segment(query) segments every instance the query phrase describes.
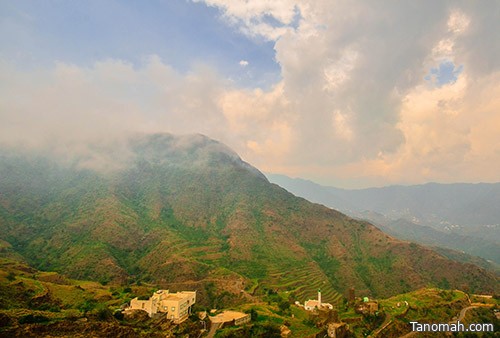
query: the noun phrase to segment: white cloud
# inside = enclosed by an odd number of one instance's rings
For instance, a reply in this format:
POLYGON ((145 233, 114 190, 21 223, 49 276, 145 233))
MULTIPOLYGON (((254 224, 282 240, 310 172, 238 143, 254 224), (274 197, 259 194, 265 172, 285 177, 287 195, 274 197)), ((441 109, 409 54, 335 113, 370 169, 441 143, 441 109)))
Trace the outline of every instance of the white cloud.
POLYGON ((169 131, 180 133, 217 133, 218 128, 224 128, 224 121, 218 112, 216 103, 223 84, 212 70, 200 67, 187 75, 180 75, 157 57, 153 57, 139 68, 135 68, 130 64, 117 60, 108 60, 95 63, 92 67, 84 68, 62 63, 56 64, 54 68, 37 72, 32 72, 17 70, 9 64, 5 63, 0 64, 2 77, 0 90, 4 98, 0 103, 0 143, 12 145, 64 147, 70 145, 85 144, 92 140, 112 139, 127 133, 169 131))
POLYGON ((348 119, 348 115, 343 113, 338 110, 335 110, 332 115, 332 119, 333 127, 335 131, 337 136, 341 139, 349 141, 351 141, 353 137, 353 132, 349 124, 348 119))
MULTIPOLYGON (((281 9, 287 8, 289 14, 280 17, 278 8, 264 8, 265 1, 254 1, 243 11, 241 1, 233 6, 229 1, 209 1, 213 6, 218 6, 249 35, 259 32, 261 21, 250 18, 262 18, 263 12, 279 19, 285 26, 291 22, 291 7, 301 14, 297 27, 276 34, 276 59, 282 70, 283 95, 288 111, 294 111, 294 120, 286 122, 294 141, 288 146, 286 156, 277 158, 261 153, 257 142, 249 141, 256 153, 254 163, 266 163, 266 169, 327 180, 334 174, 347 180, 350 175, 358 175, 358 184, 411 183, 433 180, 451 181, 462 180, 467 181, 480 179, 499 180, 500 176, 479 168, 477 176, 472 168, 485 167, 479 158, 488 158, 493 164, 489 166, 497 169, 500 164, 499 154, 484 147, 478 133, 472 133, 474 122, 500 127, 496 119, 484 111, 471 93, 475 91, 473 83, 483 83, 485 78, 497 73, 499 62, 492 57, 499 49, 498 39, 493 38, 488 46, 483 45, 482 53, 471 49, 491 31, 499 30, 498 23, 489 13, 488 6, 468 4, 462 8, 452 7, 443 2, 420 4, 416 7, 401 3, 388 6, 376 6, 370 1, 343 2, 298 0, 294 2, 280 2, 281 9), (437 87, 429 87, 424 78, 432 68, 439 68, 442 62, 457 66, 451 79, 437 87), (489 73, 479 74, 477 65, 483 62, 491 68, 489 73), (469 107, 465 111, 460 105, 469 107)), ((262 102, 258 107, 279 120, 284 118, 277 107, 262 107, 262 102)), ((486 102, 492 102, 493 97, 483 97, 486 102)), ((241 123, 239 129, 245 129, 246 123, 241 123)), ((490 145, 495 143, 489 133, 490 145)))
POLYGON ((241 0, 193 0, 196 2, 202 1, 209 6, 217 7, 223 11, 224 18, 232 25, 238 27, 240 31, 250 36, 259 36, 269 40, 276 40, 290 29, 293 22, 297 14, 297 8, 294 1, 283 0, 279 1, 263 0, 255 0, 251 1, 241 0))
MULTIPOLYGON (((499 30, 498 19, 487 5, 477 2, 450 5, 445 2, 427 2, 412 6, 402 2, 381 5, 370 1, 329 1, 205 0, 207 5, 219 8, 229 25, 250 36, 259 36, 274 42, 275 58, 281 68, 281 81, 268 90, 235 88, 214 70, 205 66, 194 67, 188 74, 181 74, 155 57, 136 67, 119 60, 103 60, 87 68, 61 63, 51 69, 32 72, 15 70, 8 64, 0 64, 0 120, 0 142, 39 144, 51 139, 71 144, 133 131, 166 131, 178 133, 200 132, 225 142, 250 162, 262 169, 317 179, 327 183, 359 186, 390 183, 413 183, 429 181, 498 181, 500 169, 499 118, 500 100, 500 44, 496 35, 499 30), (423 78, 444 61, 462 67, 453 80, 436 87, 423 78)), ((240 67, 248 66, 247 60, 240 60, 240 67)))
POLYGON ((464 13, 459 10, 456 10, 451 13, 447 23, 448 29, 451 32, 457 34, 461 34, 465 32, 468 27, 470 23, 470 19, 464 13))
POLYGON ((325 81, 324 89, 329 91, 333 91, 343 84, 347 80, 349 79, 349 73, 354 69, 356 61, 358 57, 358 53, 355 51, 349 49, 345 49, 341 55, 339 60, 329 62, 326 66, 323 72, 324 73, 325 81))

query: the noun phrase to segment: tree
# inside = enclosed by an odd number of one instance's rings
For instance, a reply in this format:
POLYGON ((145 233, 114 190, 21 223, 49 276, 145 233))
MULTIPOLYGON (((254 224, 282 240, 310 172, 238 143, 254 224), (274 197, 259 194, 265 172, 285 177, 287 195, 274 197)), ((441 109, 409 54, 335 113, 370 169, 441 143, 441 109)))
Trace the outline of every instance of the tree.
POLYGON ((82 315, 86 315, 87 313, 95 308, 97 303, 94 299, 88 299, 77 308, 84 314, 82 315))
POLYGON ((258 317, 258 312, 253 308, 252 307, 248 313, 250 314, 251 320, 252 321, 257 321, 258 317))
POLYGON ((96 310, 97 318, 100 320, 106 320, 112 317, 113 315, 112 311, 111 310, 107 305, 101 303, 97 305, 96 310))

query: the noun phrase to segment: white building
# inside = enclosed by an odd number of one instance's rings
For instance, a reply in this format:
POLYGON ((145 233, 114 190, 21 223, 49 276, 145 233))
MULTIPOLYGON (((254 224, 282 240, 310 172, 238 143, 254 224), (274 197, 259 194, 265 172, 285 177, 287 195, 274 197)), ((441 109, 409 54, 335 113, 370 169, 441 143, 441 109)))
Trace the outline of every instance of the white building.
POLYGON ((174 293, 170 293, 169 290, 158 290, 147 300, 139 300, 137 297, 131 300, 129 310, 143 310, 147 312, 150 317, 151 317, 157 313, 166 313, 167 318, 172 320, 176 323, 179 323, 185 320, 191 312, 191 307, 196 301, 196 291, 183 291, 174 293))
POLYGON ((321 292, 322 291, 318 290, 318 298, 314 300, 307 300, 304 304, 304 306, 305 310, 312 311, 316 310, 314 309, 326 308, 333 309, 333 305, 329 303, 323 303, 321 299, 321 292))

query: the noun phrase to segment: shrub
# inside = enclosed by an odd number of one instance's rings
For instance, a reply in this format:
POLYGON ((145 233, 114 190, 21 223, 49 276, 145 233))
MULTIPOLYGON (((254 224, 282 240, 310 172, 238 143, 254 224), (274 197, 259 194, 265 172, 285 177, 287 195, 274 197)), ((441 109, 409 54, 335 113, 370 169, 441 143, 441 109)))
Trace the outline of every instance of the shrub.
POLYGON ((290 309, 290 303, 286 300, 282 300, 278 302, 279 309, 283 312, 285 312, 290 309))
POLYGON ((46 316, 29 314, 24 316, 23 316, 18 319, 19 324, 23 324, 40 323, 48 322, 49 320, 49 318, 45 317, 46 316))
POLYGON ((124 319, 124 315, 122 311, 115 311, 113 315, 115 319, 116 318, 118 320, 122 320, 124 319))
POLYGON ((251 319, 251 321, 257 321, 258 319, 258 312, 253 308, 251 308, 249 312, 251 319))
POLYGON ((84 315, 88 312, 92 310, 96 307, 97 302, 93 299, 88 299, 90 300, 87 300, 78 307, 78 308, 84 315))
POLYGON ((8 273, 7 277, 8 281, 12 281, 11 282, 15 280, 16 276, 12 271, 8 273))
POLYGON ((96 315, 99 320, 106 320, 112 317, 113 315, 112 311, 111 310, 107 305, 103 304, 98 304, 96 308, 96 315))

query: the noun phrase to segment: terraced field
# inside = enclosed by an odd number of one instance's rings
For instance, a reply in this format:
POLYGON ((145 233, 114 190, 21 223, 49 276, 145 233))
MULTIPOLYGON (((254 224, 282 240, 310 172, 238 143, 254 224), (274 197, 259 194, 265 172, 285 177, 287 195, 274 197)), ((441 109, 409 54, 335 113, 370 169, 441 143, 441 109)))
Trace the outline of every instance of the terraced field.
POLYGON ((335 290, 324 273, 320 269, 316 264, 307 264, 292 270, 286 271, 284 272, 277 267, 274 267, 270 272, 269 281, 262 281, 261 288, 276 289, 280 291, 287 291, 294 294, 296 299, 302 303, 308 299, 316 299, 318 289, 320 289, 322 293, 322 301, 330 303, 334 305, 338 304, 342 300, 342 295, 335 290))

